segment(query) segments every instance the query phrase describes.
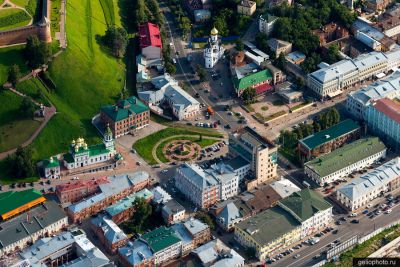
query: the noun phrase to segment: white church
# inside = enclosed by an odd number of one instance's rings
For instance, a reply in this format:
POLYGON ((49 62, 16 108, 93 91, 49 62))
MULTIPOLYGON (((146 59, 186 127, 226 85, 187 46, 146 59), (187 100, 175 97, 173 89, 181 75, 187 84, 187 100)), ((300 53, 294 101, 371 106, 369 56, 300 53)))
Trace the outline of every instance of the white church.
POLYGON ((221 59, 224 53, 224 49, 218 36, 218 30, 214 27, 211 31, 211 35, 209 39, 207 44, 204 49, 205 67, 206 68, 213 68, 218 61, 220 59, 221 59))

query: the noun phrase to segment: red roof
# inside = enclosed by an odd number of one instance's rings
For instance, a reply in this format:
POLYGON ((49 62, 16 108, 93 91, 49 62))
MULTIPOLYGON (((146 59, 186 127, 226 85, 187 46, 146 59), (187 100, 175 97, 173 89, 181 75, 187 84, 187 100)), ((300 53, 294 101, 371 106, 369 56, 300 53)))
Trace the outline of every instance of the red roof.
POLYGON ((259 85, 254 87, 256 91, 257 94, 261 94, 272 89, 272 86, 270 84, 266 83, 259 85))
POLYGON ((400 123, 400 105, 399 103, 389 99, 384 98, 386 99, 381 99, 375 102, 374 108, 385 115, 398 123, 400 123))
POLYGON ((143 48, 150 46, 153 46, 162 48, 162 44, 160 32, 158 25, 151 23, 147 22, 149 23, 141 24, 139 27, 140 43, 140 47, 143 48))
POLYGON ((65 184, 57 185, 56 187, 56 191, 61 192, 68 191, 80 188, 84 188, 97 186, 101 184, 107 183, 109 182, 108 177, 104 176, 105 177, 100 177, 96 179, 89 180, 85 180, 77 181, 71 183, 71 182, 65 184))

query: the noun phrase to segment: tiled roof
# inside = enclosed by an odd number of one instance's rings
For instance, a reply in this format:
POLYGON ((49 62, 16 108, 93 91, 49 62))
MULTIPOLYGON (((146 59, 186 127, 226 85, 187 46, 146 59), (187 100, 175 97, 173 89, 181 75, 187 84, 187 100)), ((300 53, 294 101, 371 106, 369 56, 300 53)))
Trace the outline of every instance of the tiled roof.
POLYGON ((148 111, 149 109, 146 105, 137 98, 134 96, 132 96, 122 102, 119 102, 118 105, 108 105, 101 107, 101 111, 105 113, 109 118, 115 122, 126 119, 127 118, 131 115, 134 114, 139 114, 148 111))
POLYGON ((307 188, 300 191, 294 193, 290 196, 280 201, 279 205, 287 210, 293 212, 302 222, 312 217, 317 212, 326 210, 332 207, 331 205, 315 192, 307 188))
POLYGON ((38 190, 34 189, 26 189, 28 190, 18 191, 11 191, 0 193, 0 215, 2 215, 8 212, 18 208, 32 201, 36 200, 40 198, 43 198, 43 202, 45 200, 41 193, 38 190))
POLYGON ((139 29, 140 47, 143 48, 150 46, 162 47, 162 44, 160 31, 158 25, 149 22, 144 24, 139 25, 139 29))
POLYGON ((340 137, 356 130, 360 128, 359 124, 351 119, 347 119, 331 127, 316 133, 298 141, 310 150, 314 149, 324 144, 336 139, 340 137))
POLYGON ((171 246, 181 241, 176 235, 172 229, 169 229, 164 226, 161 227, 156 229, 148 233, 142 235, 141 238, 142 239, 147 242, 147 243, 150 247, 154 253, 158 252, 171 246))
POLYGON ((391 119, 397 123, 400 123, 400 103, 386 98, 382 99, 380 99, 375 102, 374 107, 376 110, 384 114, 391 119))
POLYGON ((378 137, 370 137, 361 139, 337 149, 330 153, 317 158, 304 164, 315 172, 321 177, 331 174, 355 163, 370 156, 378 153, 385 150, 386 146, 380 140, 378 137))

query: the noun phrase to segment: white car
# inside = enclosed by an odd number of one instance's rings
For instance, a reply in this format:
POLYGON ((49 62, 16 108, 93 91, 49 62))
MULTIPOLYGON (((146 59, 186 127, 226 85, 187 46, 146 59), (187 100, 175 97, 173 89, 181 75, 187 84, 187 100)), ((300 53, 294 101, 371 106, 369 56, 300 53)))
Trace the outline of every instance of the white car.
POLYGON ((384 213, 389 214, 393 211, 390 209, 389 209, 384 213))
POLYGON ((372 207, 372 204, 369 204, 365 207, 370 208, 372 207))
POLYGON ((164 169, 160 172, 163 173, 167 173, 168 171, 168 169, 164 169))
POLYGON ((357 213, 353 213, 349 216, 352 217, 356 217, 357 215, 357 213))

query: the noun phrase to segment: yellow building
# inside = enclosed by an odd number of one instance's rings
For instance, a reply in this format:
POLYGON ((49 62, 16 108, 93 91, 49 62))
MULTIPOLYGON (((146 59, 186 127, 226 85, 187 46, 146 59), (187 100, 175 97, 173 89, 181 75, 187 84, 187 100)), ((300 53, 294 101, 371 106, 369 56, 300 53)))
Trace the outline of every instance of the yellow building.
POLYGON ((237 12, 242 15, 252 16, 255 13, 256 9, 256 2, 247 0, 242 0, 237 6, 237 12))
POLYGON ((273 207, 250 218, 237 224, 235 227, 235 240, 245 247, 253 247, 256 251, 256 257, 261 261, 262 261, 271 256, 275 255, 284 251, 286 247, 300 240, 301 234, 301 223, 292 216, 291 214, 279 207, 273 207))
POLYGON ((21 213, 33 207, 42 203, 46 200, 38 190, 32 189, 21 191, 11 191, 5 192, 0 194, 0 216, 2 220, 5 220, 21 213))

